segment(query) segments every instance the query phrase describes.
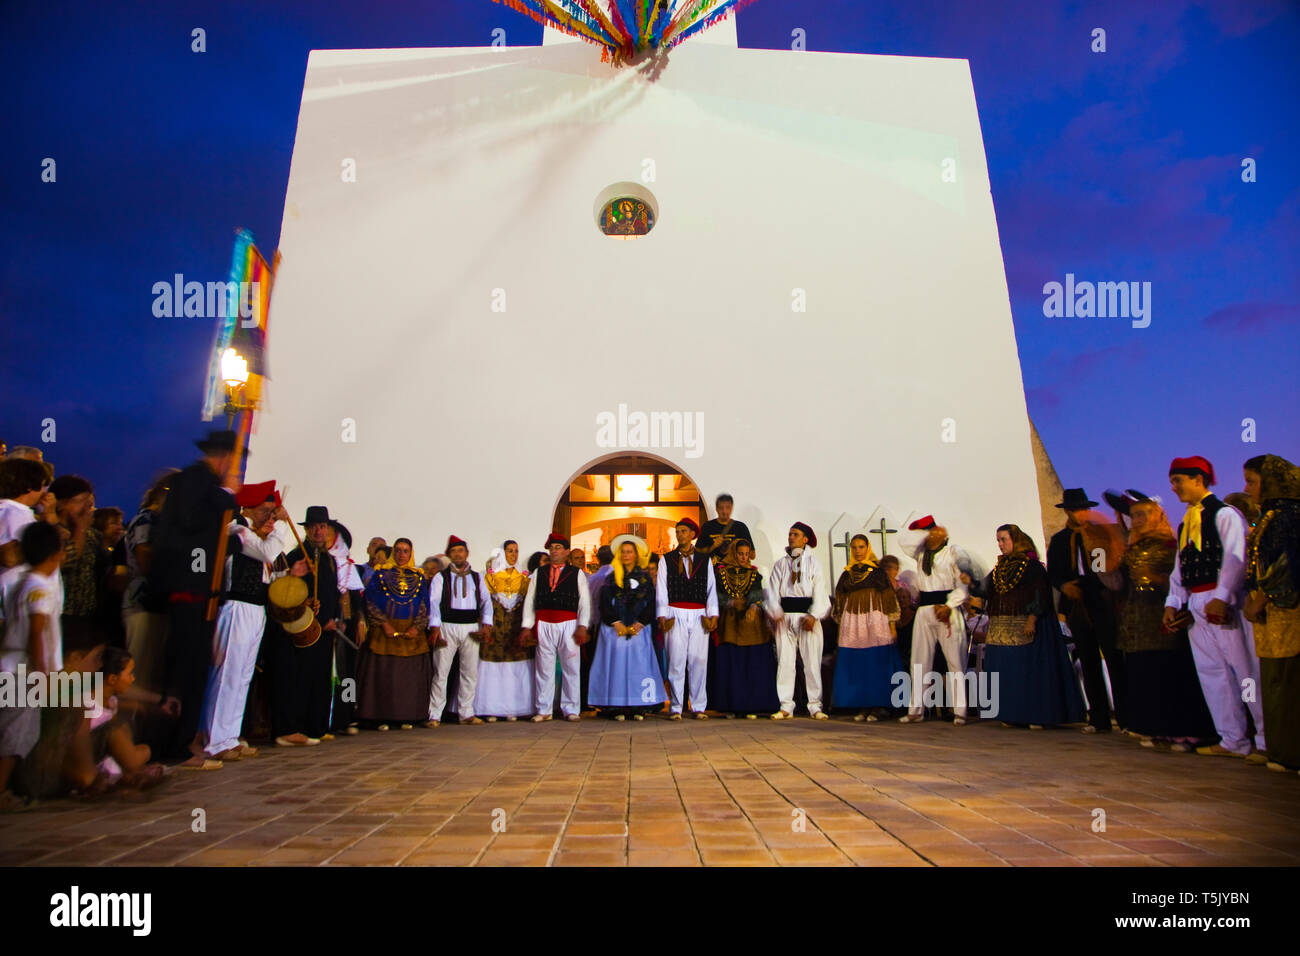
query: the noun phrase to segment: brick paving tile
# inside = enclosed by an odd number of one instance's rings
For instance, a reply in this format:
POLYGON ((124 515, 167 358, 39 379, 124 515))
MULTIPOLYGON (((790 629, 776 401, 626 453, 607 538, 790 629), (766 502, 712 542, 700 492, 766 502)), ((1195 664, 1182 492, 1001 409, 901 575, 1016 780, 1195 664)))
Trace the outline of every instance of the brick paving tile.
POLYGON ((27 813, 0 818, 0 865, 548 865, 823 865, 842 863, 866 866, 1125 865, 1300 865, 1300 780, 1232 762, 1150 753, 1127 737, 1017 731, 985 722, 958 729, 935 721, 913 726, 726 721, 632 724, 588 720, 578 724, 509 724, 351 737, 309 751, 276 749, 213 774, 171 774, 157 791, 96 801, 52 800, 27 813), (195 807, 206 811, 206 832, 191 830, 195 807), (1091 831, 1097 808, 1107 811, 1105 833, 1091 831))

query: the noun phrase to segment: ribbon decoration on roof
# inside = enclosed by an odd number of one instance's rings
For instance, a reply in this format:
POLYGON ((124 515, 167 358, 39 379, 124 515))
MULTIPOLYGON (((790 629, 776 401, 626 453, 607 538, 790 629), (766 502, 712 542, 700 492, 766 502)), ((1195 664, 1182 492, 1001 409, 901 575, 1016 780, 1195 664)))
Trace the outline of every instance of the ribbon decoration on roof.
POLYGON ((494 0, 520 12, 540 23, 602 47, 601 60, 620 66, 649 51, 666 51, 686 39, 720 22, 751 0, 603 0, 529 0, 494 0))

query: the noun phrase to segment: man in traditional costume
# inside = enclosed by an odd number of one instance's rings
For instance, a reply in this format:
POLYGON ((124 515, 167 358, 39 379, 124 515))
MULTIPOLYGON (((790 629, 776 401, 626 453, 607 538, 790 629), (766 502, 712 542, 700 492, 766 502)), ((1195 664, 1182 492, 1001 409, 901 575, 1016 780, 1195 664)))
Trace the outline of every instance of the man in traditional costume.
POLYGON ((272 481, 242 487, 236 497, 242 513, 230 523, 222 602, 219 609, 214 636, 213 654, 196 745, 210 757, 222 761, 254 756, 258 750, 241 741, 240 735, 249 689, 267 621, 266 609, 267 591, 275 567, 288 550, 289 534, 281 522, 289 520, 272 481))
POLYGON ((1008 524, 998 527, 996 534, 1000 557, 981 587, 982 597, 976 598, 987 617, 983 672, 997 676, 997 717, 1007 725, 1026 725, 1033 729, 1079 722, 1084 718, 1083 700, 1055 610, 1051 585, 1032 539, 1016 525, 1008 524))
POLYGON ((733 543, 738 540, 749 541, 752 550, 754 538, 744 522, 732 519, 734 500, 730 494, 724 493, 717 496, 715 503, 716 517, 706 521, 701 530, 698 549, 715 562, 723 561, 727 556, 733 543))
POLYGON ((429 623, 434 662, 434 675, 430 697, 427 726, 435 728, 441 723, 447 697, 447 680, 453 658, 459 653, 459 682, 456 713, 461 724, 483 724, 483 720, 475 714, 475 699, 480 643, 493 626, 492 602, 486 582, 469 564, 469 550, 465 540, 451 534, 445 548, 451 564, 432 579, 429 603, 429 623))
POLYGON ((833 706, 859 709, 855 719, 877 721, 891 705, 895 675, 905 668, 897 646, 897 623, 900 611, 894 585, 888 573, 878 564, 866 534, 854 534, 850 541, 850 563, 843 570, 835 588, 832 616, 839 627, 833 682, 833 706))
POLYGON ((693 717, 706 719, 709 635, 717 624, 718 606, 715 581, 710 560, 693 546, 699 531, 698 523, 689 518, 683 518, 675 526, 678 548, 663 556, 656 582, 657 616, 664 635, 668 664, 670 692, 670 720, 682 720, 686 679, 689 670, 689 693, 693 717))
POLYGON ((764 612, 766 602, 762 573, 752 565, 753 545, 747 538, 735 538, 726 557, 714 565, 719 608, 718 625, 715 631, 708 696, 709 704, 729 717, 742 714, 748 719, 756 719, 759 713, 769 714, 780 707, 776 686, 777 671, 772 632, 764 612))
POLYGON ((1212 465, 1202 456, 1173 459, 1168 473, 1173 494, 1188 507, 1178 529, 1178 549, 1163 620, 1166 627, 1176 627, 1183 608, 1192 614, 1188 635, 1204 695, 1221 743, 1197 748, 1198 754, 1243 757, 1251 752, 1246 719, 1248 711, 1255 726, 1255 747, 1266 750, 1263 711, 1259 699, 1260 672, 1250 625, 1239 613, 1244 596, 1247 526, 1244 518, 1207 490, 1216 482, 1212 465))
POLYGON ((492 603, 492 627, 480 645, 474 713, 493 723, 499 716, 509 721, 535 714, 533 660, 536 650, 521 643, 523 604, 530 582, 530 574, 520 566, 520 555, 518 543, 508 539, 500 549, 493 549, 485 578, 492 603))
POLYGON ((969 593, 962 580, 957 551, 949 542, 947 529, 937 524, 931 515, 912 522, 899 536, 900 548, 916 560, 915 582, 919 590, 918 607, 913 624, 909 712, 899 719, 905 723, 924 721, 923 686, 933 665, 936 645, 941 647, 950 669, 944 699, 953 705, 953 724, 960 726, 967 722, 967 692, 965 676, 968 655, 965 620, 960 610, 969 593))
POLYGON ((334 639, 345 627, 341 594, 338 588, 338 567, 326 544, 333 524, 326 506, 309 506, 302 524, 306 532, 306 540, 288 555, 289 564, 299 567, 309 596, 308 603, 320 627, 318 639, 306 646, 299 646, 288 632, 274 621, 268 623, 267 664, 271 679, 270 699, 273 736, 278 747, 313 746, 332 738, 330 727, 334 639))
POLYGON ((802 659, 809 714, 814 720, 828 720, 821 704, 823 635, 821 621, 830 610, 831 605, 824 573, 814 552, 818 540, 810 525, 796 521, 789 530, 786 552, 775 564, 770 574, 767 591, 767 607, 773 626, 777 651, 777 690, 779 709, 770 715, 773 720, 792 719, 795 705, 794 696, 797 657, 802 659))
POLYGON ((1266 760, 1268 769, 1276 771, 1300 770, 1300 468, 1280 456, 1266 455, 1258 464, 1257 495, 1261 516, 1249 543, 1247 616, 1253 623, 1255 645, 1260 661, 1261 691, 1264 720, 1268 728, 1266 760))
POLYGON ((549 721, 553 717, 556 658, 558 654, 562 670, 561 709, 566 721, 578 721, 580 717, 580 665, 581 647, 589 638, 586 622, 590 621, 591 611, 587 575, 568 562, 569 538, 554 532, 547 538, 548 562, 533 575, 524 604, 522 642, 535 647, 535 702, 538 712, 532 717, 533 722, 549 721))
POLYGON ((164 654, 164 695, 181 700, 180 716, 162 755, 196 761, 201 766, 207 758, 192 755, 190 747, 197 733, 211 660, 215 620, 207 620, 207 604, 213 590, 213 574, 221 539, 228 534, 228 522, 238 509, 234 494, 240 483, 230 475, 236 456, 237 438, 233 431, 215 431, 196 443, 203 457, 175 475, 153 531, 154 551, 148 587, 155 596, 167 598, 169 614, 169 635, 164 654))
POLYGON ((427 722, 429 696, 433 678, 433 667, 427 638, 428 606, 428 584, 413 560, 413 546, 409 538, 400 538, 394 543, 391 558, 377 565, 365 592, 368 629, 357 663, 358 719, 377 723, 377 730, 388 731, 392 722, 404 730, 412 729, 414 722, 427 722))
POLYGON ((588 694, 590 704, 608 710, 613 719, 623 721, 629 714, 635 720, 643 720, 646 710, 657 710, 666 700, 652 638, 656 609, 655 586, 648 574, 649 548, 640 537, 620 534, 613 542, 614 559, 609 580, 601 590, 601 627, 591 670, 591 682, 588 694))
POLYGON ((1114 713, 1121 728, 1126 728, 1126 685, 1123 653, 1118 647, 1115 599, 1108 583, 1118 582, 1124 549, 1122 534, 1118 526, 1102 521, 1090 510, 1098 505, 1080 488, 1066 489, 1062 502, 1055 506, 1067 512, 1067 526, 1053 536, 1048 544, 1047 569, 1050 582, 1061 594, 1059 610, 1065 617, 1082 670, 1090 720, 1084 731, 1090 733, 1111 732, 1111 710, 1107 688, 1106 673, 1114 701, 1114 713))

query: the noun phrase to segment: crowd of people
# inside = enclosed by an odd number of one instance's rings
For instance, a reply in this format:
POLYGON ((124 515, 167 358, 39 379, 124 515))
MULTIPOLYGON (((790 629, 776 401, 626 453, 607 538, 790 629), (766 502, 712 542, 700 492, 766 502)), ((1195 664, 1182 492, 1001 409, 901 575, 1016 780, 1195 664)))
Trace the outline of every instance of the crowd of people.
POLYGON ((1244 492, 1216 498, 1214 468, 1203 457, 1177 458, 1169 468, 1171 492, 1187 509, 1175 530, 1159 498, 1134 490, 1105 493, 1113 521, 1080 489, 1068 489, 1059 505, 1068 521, 1043 551, 1015 524, 995 529, 999 557, 988 573, 931 515, 911 523, 897 541, 914 570, 889 553, 878 560, 866 535, 852 536, 846 566, 832 587, 817 556, 816 530, 798 520, 769 574, 755 567, 754 539, 725 493, 702 528, 689 516, 676 523, 677 548, 657 555, 637 535, 621 534, 588 558, 558 531, 527 559, 516 540, 504 541, 476 568, 467 541, 450 534, 443 551, 417 565, 411 538, 370 538, 364 563, 353 562, 351 532, 320 505, 293 522, 272 482, 243 485, 233 478, 237 436, 220 430, 199 441, 200 460, 157 478, 128 522, 117 508, 95 508, 94 488, 83 476, 56 475, 37 448, 14 448, 0 462, 0 602, 5 620, 0 669, 12 675, 75 673, 97 677, 98 702, 6 699, 0 710, 0 808, 20 811, 41 797, 154 786, 169 769, 212 770, 259 753, 248 741, 263 734, 278 747, 313 747, 345 734, 520 720, 743 718, 829 720, 828 710, 865 722, 992 719, 1027 728, 1078 726, 1086 733, 1126 732, 1146 747, 1242 758, 1280 772, 1300 770, 1300 469, 1280 456, 1258 456, 1244 463, 1244 492))

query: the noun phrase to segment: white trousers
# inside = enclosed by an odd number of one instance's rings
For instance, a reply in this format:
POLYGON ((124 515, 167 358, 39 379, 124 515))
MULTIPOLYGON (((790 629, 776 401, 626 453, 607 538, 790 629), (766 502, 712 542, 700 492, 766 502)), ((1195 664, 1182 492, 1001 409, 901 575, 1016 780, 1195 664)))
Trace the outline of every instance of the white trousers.
POLYGON ((562 670, 561 711, 566 716, 579 713, 580 699, 580 666, 581 648, 572 639, 578 623, 574 620, 557 623, 537 621, 534 627, 538 642, 534 663, 534 685, 537 713, 548 715, 552 713, 555 688, 555 662, 558 653, 562 670))
POLYGON ((909 713, 914 716, 922 715, 924 711, 922 696, 925 675, 933 669, 936 643, 942 648, 952 676, 945 689, 945 701, 953 706, 954 716, 966 717, 967 713, 967 687, 964 678, 967 657, 965 622, 959 609, 952 610, 947 625, 938 620, 935 605, 920 607, 914 619, 910 667, 911 679, 909 713))
POLYGON ((667 658, 672 713, 681 713, 683 709, 683 692, 689 670, 689 695, 693 711, 698 713, 707 709, 707 692, 706 688, 709 636, 701 625, 706 609, 681 608, 669 606, 668 612, 675 624, 665 633, 665 650, 667 658))
POLYGON ((794 710, 794 692, 796 677, 796 656, 801 656, 810 715, 821 711, 822 683, 821 665, 823 646, 823 633, 820 621, 809 631, 802 628, 803 612, 786 613, 775 626, 775 639, 777 654, 777 689, 781 710, 790 715, 794 710))
POLYGON ((446 704, 447 684, 452 661, 458 650, 460 655, 457 713, 461 720, 475 716, 474 706, 479 658, 479 642, 468 636, 481 628, 477 622, 472 624, 442 623, 440 630, 445 643, 433 650, 434 675, 429 702, 429 719, 441 721, 446 704))
POLYGON ((248 693, 266 620, 265 607, 237 601, 226 601, 219 609, 214 636, 214 661, 209 674, 198 732, 207 740, 205 752, 214 755, 238 746, 248 693))
POLYGON ((1204 609, 1212 597, 1212 592, 1189 594, 1188 606, 1194 616, 1189 631, 1189 639, 1202 690, 1223 748, 1243 755, 1250 751, 1250 741, 1247 735, 1246 711, 1247 707, 1256 726, 1255 745, 1261 751, 1266 750, 1260 690, 1260 664, 1255 652, 1252 625, 1237 612, 1237 623, 1231 628, 1211 624, 1205 619, 1204 609), (1243 683, 1251 681, 1249 695, 1243 683), (1244 695, 1251 699, 1244 703, 1244 695))

